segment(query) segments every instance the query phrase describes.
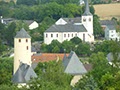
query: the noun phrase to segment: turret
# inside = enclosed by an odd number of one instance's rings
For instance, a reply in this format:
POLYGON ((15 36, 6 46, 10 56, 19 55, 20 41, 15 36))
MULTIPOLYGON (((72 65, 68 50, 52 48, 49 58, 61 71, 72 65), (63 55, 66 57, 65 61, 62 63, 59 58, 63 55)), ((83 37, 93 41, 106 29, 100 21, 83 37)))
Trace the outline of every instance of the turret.
POLYGON ((25 30, 23 27, 17 34, 14 38, 14 55, 15 53, 14 58, 14 75, 15 73, 18 69, 20 65, 21 62, 31 66, 31 38, 25 30))

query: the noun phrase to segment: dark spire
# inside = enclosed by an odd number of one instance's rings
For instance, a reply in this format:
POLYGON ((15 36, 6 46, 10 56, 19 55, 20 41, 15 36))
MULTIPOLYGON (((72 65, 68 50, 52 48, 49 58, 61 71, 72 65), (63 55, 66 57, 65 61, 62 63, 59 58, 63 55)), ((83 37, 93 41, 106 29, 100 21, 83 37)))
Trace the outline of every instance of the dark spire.
POLYGON ((93 15, 90 13, 88 0, 84 0, 85 4, 85 11, 83 15, 93 15))

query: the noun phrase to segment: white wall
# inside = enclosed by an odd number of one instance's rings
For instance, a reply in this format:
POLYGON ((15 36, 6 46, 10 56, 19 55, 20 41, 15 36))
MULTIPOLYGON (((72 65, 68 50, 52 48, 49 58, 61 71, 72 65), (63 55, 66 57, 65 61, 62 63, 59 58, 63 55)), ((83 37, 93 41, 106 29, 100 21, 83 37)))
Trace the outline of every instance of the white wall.
POLYGON ((82 16, 82 23, 90 34, 93 34, 93 16, 92 15, 90 16, 82 16))
POLYGON ((25 63, 29 65, 31 65, 32 61, 31 63, 31 39, 29 38, 18 38, 14 38, 14 75, 15 73, 19 67, 20 63, 20 62, 25 63), (26 39, 29 41, 27 42, 26 43, 26 39), (21 42, 18 41, 21 40, 21 42), (27 48, 28 46, 28 50, 27 48))
POLYGON ((88 32, 45 32, 44 35, 44 42, 45 44, 49 44, 53 41, 51 40, 57 40, 62 43, 63 41, 68 40, 68 41, 74 37, 76 37, 76 36, 80 38, 82 41, 83 39, 83 33, 85 36, 85 42, 94 42, 94 36, 89 34, 88 32), (53 37, 51 37, 52 34, 53 37), (58 34, 58 38, 57 36, 58 34), (47 36, 46 37, 46 35, 47 35, 47 36))
POLYGON ((39 26, 37 22, 35 20, 33 23, 29 25, 29 29, 31 30, 37 28, 39 26))

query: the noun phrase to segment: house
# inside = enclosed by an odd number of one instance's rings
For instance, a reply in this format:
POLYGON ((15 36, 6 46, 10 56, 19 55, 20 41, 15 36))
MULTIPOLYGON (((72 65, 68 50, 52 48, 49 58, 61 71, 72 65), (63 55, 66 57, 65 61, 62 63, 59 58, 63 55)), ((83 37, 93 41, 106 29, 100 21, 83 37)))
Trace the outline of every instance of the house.
POLYGON ((63 59, 64 72, 72 75, 82 75, 86 73, 87 73, 87 71, 82 63, 79 59, 75 52, 71 51, 68 57, 65 55, 63 59))
MULTIPOLYGON (((36 21, 32 20, 23 20, 23 22, 27 24, 30 30, 31 30, 35 29, 39 27, 39 25, 36 21)), ((21 20, 17 20, 13 18, 3 18, 1 15, 0 19, 1 23, 6 24, 6 25, 12 22, 20 21, 21 20)))
POLYGON ((47 29, 44 33, 44 42, 45 44, 49 44, 53 41, 51 40, 57 40, 62 43, 63 41, 68 40, 69 40, 75 37, 78 37, 83 41, 92 43, 90 42, 94 42, 93 27, 93 16, 90 12, 89 9, 88 0, 85 1, 85 6, 86 6, 84 14, 83 13, 82 17, 76 18, 61 18, 57 21, 56 22, 56 23, 47 29))
POLYGON ((120 39, 119 34, 116 30, 116 22, 112 20, 101 20, 100 22, 102 27, 104 28, 105 35, 105 39, 108 40, 115 40, 119 41, 120 39))
POLYGON ((30 30, 31 30, 35 29, 39 27, 39 25, 36 21, 32 20, 24 20, 25 24, 26 22, 28 26, 30 30))
POLYGON ((62 60, 64 68, 64 72, 74 76, 72 80, 71 81, 71 85, 73 86, 81 79, 83 75, 87 73, 87 71, 83 64, 79 59, 75 52, 71 51, 69 55, 69 56, 64 55, 63 62, 62 60))

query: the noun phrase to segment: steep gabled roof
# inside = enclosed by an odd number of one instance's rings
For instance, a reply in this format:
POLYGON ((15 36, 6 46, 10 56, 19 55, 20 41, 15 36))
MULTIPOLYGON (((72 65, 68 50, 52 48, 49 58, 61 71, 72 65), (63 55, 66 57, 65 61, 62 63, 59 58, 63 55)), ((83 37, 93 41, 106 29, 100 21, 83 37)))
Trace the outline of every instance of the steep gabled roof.
POLYGON ((63 60, 64 70, 65 73, 68 73, 72 75, 79 75, 87 73, 87 71, 82 63, 81 61, 80 63, 80 61, 76 54, 74 53, 76 52, 71 51, 71 53, 69 55, 66 59, 66 60, 67 61, 63 60))
POLYGON ((112 20, 102 20, 100 21, 101 25, 104 25, 108 27, 110 31, 111 30, 115 30, 116 28, 115 29, 116 23, 116 22, 112 20))
POLYGON ((116 22, 112 20, 102 20, 100 21, 101 25, 116 25, 116 22))
POLYGON ((44 32, 87 32, 86 28, 81 24, 81 25, 67 24, 65 25, 53 25, 44 32))
POLYGON ((26 32, 24 28, 22 28, 18 33, 17 31, 17 36, 16 34, 15 38, 31 38, 29 34, 26 32))
POLYGON ((36 78, 37 76, 33 69, 28 65, 23 63, 22 63, 16 72, 13 76, 12 81, 14 83, 24 83, 28 82, 31 78, 36 78))

